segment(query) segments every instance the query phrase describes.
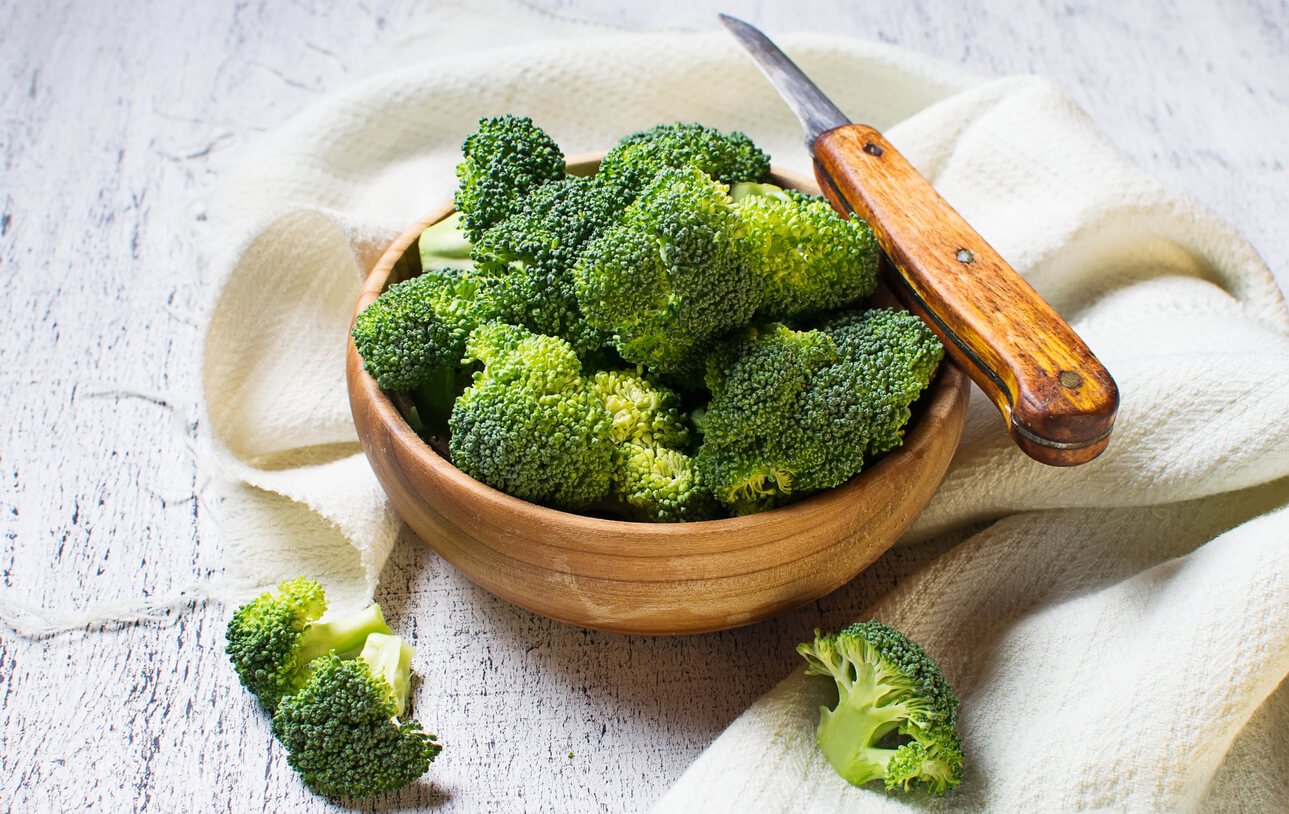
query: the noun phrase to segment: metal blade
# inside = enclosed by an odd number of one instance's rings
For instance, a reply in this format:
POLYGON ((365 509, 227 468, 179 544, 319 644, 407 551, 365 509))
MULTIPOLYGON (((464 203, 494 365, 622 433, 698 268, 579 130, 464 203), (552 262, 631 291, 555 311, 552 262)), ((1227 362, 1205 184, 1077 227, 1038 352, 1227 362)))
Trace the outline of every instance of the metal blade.
POLYGON ((719 14, 720 20, 740 42, 753 58, 759 68, 801 121, 806 133, 806 146, 810 149, 818 136, 828 130, 851 123, 849 119, 766 35, 748 23, 725 14, 719 14))

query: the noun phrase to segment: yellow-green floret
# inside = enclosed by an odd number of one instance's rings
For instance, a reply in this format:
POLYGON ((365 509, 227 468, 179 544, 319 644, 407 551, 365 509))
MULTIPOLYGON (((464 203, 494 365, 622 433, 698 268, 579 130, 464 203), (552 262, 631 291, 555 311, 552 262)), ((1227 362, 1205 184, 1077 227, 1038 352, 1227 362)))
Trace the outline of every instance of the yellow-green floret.
POLYGON ((743 225, 742 246, 749 263, 754 264, 765 283, 766 295, 758 317, 781 320, 857 305, 875 291, 880 249, 869 225, 859 217, 842 218, 823 197, 811 196, 769 184, 737 184, 731 192, 743 225))

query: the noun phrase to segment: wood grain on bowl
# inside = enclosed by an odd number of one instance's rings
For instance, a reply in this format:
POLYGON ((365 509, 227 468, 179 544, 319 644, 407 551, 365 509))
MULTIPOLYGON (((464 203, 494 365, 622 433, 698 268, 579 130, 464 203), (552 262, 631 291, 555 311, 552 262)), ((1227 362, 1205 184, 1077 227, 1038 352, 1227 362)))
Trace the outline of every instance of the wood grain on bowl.
MULTIPOLYGON (((902 446, 843 485, 779 509, 745 517, 681 524, 629 522, 588 517, 537 505, 509 496, 469 477, 424 444, 366 371, 351 339, 347 353, 347 379, 352 412, 363 447, 396 512, 419 538, 473 581, 502 598, 546 616, 585 627, 636 634, 687 634, 718 630, 752 623, 818 598, 848 582, 886 550, 928 502, 943 477, 962 432, 968 391, 968 378, 953 364, 943 363, 902 446)), ((397 239, 370 274, 356 303, 355 316, 389 285, 420 273, 419 232, 452 212, 448 202, 397 239)), ((599 155, 570 158, 571 172, 590 173, 598 162, 599 155)), ((776 171, 774 182, 817 193, 812 183, 776 171)))

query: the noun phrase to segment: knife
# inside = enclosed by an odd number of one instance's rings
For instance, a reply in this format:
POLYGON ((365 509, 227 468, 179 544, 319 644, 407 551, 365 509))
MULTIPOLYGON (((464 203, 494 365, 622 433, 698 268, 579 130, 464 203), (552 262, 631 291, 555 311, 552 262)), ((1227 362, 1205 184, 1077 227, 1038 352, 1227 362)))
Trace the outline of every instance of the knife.
POLYGON ((821 191, 839 213, 861 217, 869 224, 890 263, 885 275, 889 288, 910 311, 922 317, 942 341, 949 355, 998 407, 1016 444, 1029 456, 1047 465, 1070 466, 1090 462, 1107 447, 1118 408, 1118 389, 1112 377, 1077 334, 943 198, 875 128, 852 123, 792 61, 757 28, 723 13, 720 17, 802 123, 821 191))

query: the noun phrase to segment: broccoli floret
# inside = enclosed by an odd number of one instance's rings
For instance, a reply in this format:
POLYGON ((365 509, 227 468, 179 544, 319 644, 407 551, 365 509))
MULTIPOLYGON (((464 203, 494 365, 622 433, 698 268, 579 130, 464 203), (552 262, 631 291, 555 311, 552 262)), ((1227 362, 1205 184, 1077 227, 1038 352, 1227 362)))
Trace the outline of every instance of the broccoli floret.
POLYGON ((611 418, 610 434, 614 445, 612 492, 626 506, 632 516, 642 520, 679 521, 708 519, 716 514, 717 506, 709 491, 702 486, 687 451, 691 434, 676 394, 666 387, 630 371, 601 371, 591 379, 591 389, 604 405, 611 418))
POLYGON ((737 184, 731 191, 744 226, 743 245, 749 261, 755 263, 766 285, 766 297, 758 317, 781 320, 858 304, 875 291, 880 250, 869 224, 857 217, 843 219, 824 198, 806 195, 769 184, 737 184))
POLYGON ((658 126, 629 135, 605 155, 599 166, 598 175, 602 182, 617 188, 629 199, 639 195, 661 170, 694 168, 727 185, 744 181, 753 182, 766 180, 770 170, 770 157, 756 147, 746 135, 738 132, 726 133, 697 124, 677 123, 658 126))
POLYGON ((764 288, 755 269, 745 262, 738 245, 741 225, 725 185, 712 180, 699 169, 663 170, 637 200, 625 210, 617 224, 585 248, 575 270, 578 302, 589 324, 614 336, 612 342, 624 359, 659 373, 684 370, 720 335, 746 324, 763 300, 764 288))
POLYGON ((908 790, 912 784, 924 783, 931 792, 939 795, 962 782, 963 752, 955 729, 958 701, 936 662, 918 645, 896 630, 875 620, 853 624, 836 634, 823 634, 816 628, 814 641, 798 644, 797 651, 807 660, 806 674, 832 677, 837 684, 838 702, 834 709, 822 708, 816 739, 824 756, 843 779, 856 786, 881 779, 888 790, 908 790))
POLYGON ((494 292, 495 281, 472 270, 456 268, 430 268, 418 276, 391 286, 357 316, 352 334, 365 369, 382 389, 397 391, 413 390, 436 380, 444 370, 460 367, 468 337, 477 326, 500 316, 494 292))
POLYGON ((566 170, 563 153, 551 137, 533 123, 531 118, 508 115, 481 119, 477 131, 466 138, 462 148, 464 160, 456 167, 460 185, 455 197, 456 208, 461 212, 461 226, 468 239, 476 242, 484 231, 518 211, 525 197, 545 183, 562 179, 566 170))
POLYGON ((468 340, 467 355, 484 363, 484 368, 457 401, 449 421, 451 462, 468 474, 517 498, 568 508, 586 507, 609 491, 613 445, 609 435, 610 419, 601 401, 593 395, 581 373, 581 363, 568 343, 555 337, 539 336, 518 327, 494 322, 477 329, 468 340))
POLYGON ((565 338, 579 354, 589 354, 606 343, 604 334, 587 323, 578 306, 573 269, 584 247, 610 227, 624 206, 619 195, 589 179, 580 178, 544 184, 524 200, 522 208, 481 235, 471 253, 481 272, 498 279, 497 301, 506 322, 525 326, 538 333, 565 338))
POLYGON ((312 661, 333 651, 350 656, 359 651, 371 633, 391 633, 377 604, 355 614, 325 623, 316 622, 326 610, 325 594, 319 583, 300 577, 280 583, 276 593, 268 592, 236 610, 227 626, 226 651, 242 684, 270 710, 275 709, 284 697, 303 686, 308 677, 312 661))
POLYGON ((357 658, 345 660, 334 654, 318 659, 304 688, 284 699, 273 717, 272 730, 288 751, 288 761, 309 787, 322 794, 364 797, 400 788, 423 775, 442 747, 416 720, 401 721, 409 684, 412 649, 396 636, 371 634, 357 658))
POLYGON ((920 319, 904 312, 875 310, 838 318, 816 330, 798 332, 778 323, 748 330, 724 343, 708 360, 707 383, 713 395, 702 419, 703 441, 695 460, 701 478, 721 502, 740 515, 760 511, 839 484, 859 472, 867 459, 899 445, 910 414, 909 407, 929 382, 944 350, 920 319))

